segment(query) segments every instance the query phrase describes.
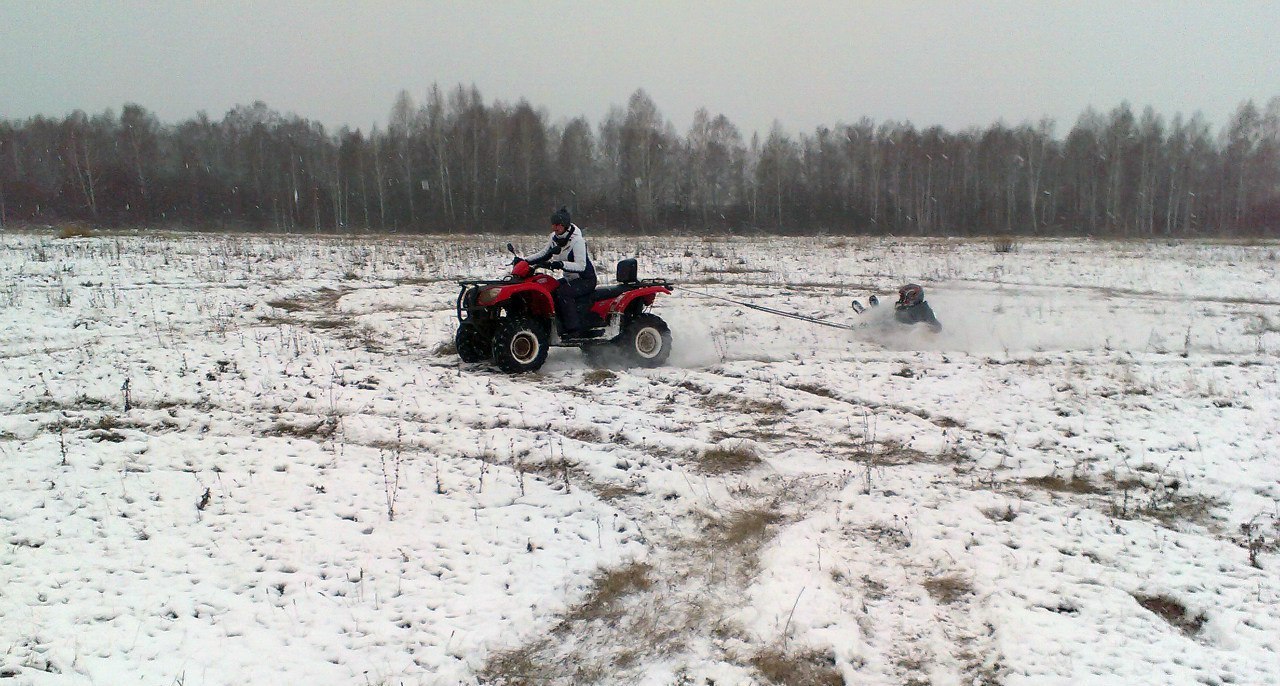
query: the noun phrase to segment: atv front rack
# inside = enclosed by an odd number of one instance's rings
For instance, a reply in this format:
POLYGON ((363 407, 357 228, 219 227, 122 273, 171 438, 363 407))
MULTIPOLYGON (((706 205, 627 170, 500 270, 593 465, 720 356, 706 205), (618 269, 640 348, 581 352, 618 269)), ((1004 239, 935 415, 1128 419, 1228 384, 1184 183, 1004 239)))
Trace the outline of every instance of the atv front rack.
POLYGON ((476 308, 476 299, 480 291, 485 287, 507 285, 514 282, 508 278, 493 280, 465 280, 457 282, 461 285, 455 304, 458 321, 463 321, 462 313, 476 308))

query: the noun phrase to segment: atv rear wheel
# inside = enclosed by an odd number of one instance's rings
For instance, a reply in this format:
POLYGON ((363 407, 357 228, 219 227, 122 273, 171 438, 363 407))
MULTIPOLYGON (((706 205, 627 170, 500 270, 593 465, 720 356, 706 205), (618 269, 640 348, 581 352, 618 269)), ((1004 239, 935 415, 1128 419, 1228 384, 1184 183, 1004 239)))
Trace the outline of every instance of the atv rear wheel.
POLYGON ((492 353, 494 361, 503 371, 510 373, 518 373, 534 371, 540 368, 546 360, 548 349, 548 334, 543 326, 529 318, 517 318, 502 323, 495 333, 492 344, 492 353))
POLYGON ((652 314, 647 313, 637 315, 631 319, 618 343, 623 353, 630 362, 645 367, 651 368, 660 366, 666 362, 671 352, 672 337, 668 326, 661 318, 652 314))
POLYGON ((463 362, 472 363, 488 359, 492 353, 492 339, 490 333, 478 324, 470 321, 460 323, 455 336, 455 349, 463 362))

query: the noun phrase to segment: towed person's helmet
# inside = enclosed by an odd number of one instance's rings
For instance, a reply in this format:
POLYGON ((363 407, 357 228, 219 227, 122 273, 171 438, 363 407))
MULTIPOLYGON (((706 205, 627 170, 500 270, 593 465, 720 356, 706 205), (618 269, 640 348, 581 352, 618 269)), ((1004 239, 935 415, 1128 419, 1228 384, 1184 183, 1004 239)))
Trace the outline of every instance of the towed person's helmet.
POLYGON ((911 307, 920 304, 924 299, 924 295, 922 286, 915 284, 905 284, 899 290, 899 298, 895 305, 899 309, 911 307))

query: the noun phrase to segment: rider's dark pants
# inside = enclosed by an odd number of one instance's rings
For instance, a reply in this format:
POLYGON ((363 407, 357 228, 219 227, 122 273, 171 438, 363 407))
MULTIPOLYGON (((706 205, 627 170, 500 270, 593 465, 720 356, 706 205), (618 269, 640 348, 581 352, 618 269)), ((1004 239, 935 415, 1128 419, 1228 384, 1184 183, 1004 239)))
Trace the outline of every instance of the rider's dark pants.
POLYGON ((596 286, 596 280, 592 274, 574 279, 559 278, 560 284, 553 293, 556 309, 563 331, 570 332, 578 330, 581 326, 581 308, 583 303, 596 286))

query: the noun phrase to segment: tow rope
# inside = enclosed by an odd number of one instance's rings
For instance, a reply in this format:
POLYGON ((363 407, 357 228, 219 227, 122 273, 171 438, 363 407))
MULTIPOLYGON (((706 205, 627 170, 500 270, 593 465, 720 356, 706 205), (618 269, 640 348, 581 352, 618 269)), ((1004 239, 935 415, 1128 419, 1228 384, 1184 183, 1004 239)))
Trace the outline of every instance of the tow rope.
POLYGON ((684 288, 681 292, 707 298, 719 300, 762 312, 838 329, 855 331, 859 326, 840 324, 800 314, 762 306, 708 293, 701 292, 684 288))

